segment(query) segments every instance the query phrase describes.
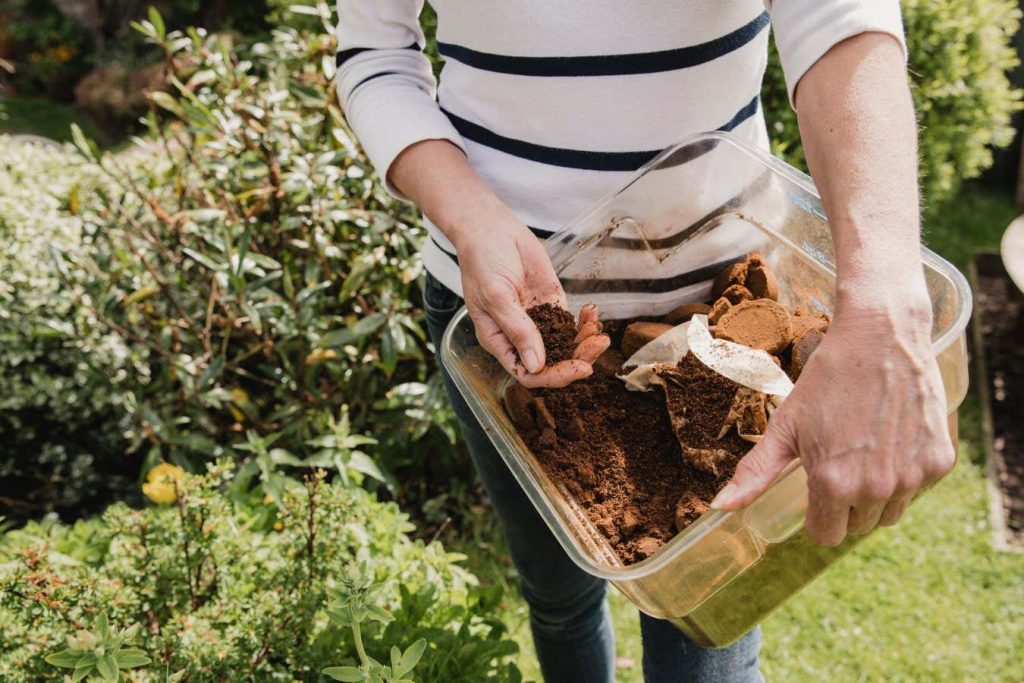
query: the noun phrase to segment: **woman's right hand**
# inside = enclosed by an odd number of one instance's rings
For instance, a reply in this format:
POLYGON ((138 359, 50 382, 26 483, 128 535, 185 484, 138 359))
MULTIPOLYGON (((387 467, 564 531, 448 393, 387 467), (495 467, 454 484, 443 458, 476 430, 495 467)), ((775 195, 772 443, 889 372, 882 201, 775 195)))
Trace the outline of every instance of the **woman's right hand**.
POLYGON ((592 374, 592 363, 610 344, 609 337, 600 333, 596 306, 587 306, 580 312, 578 346, 573 358, 547 367, 542 337, 525 309, 544 303, 566 308, 566 297, 543 245, 508 208, 500 204, 491 215, 481 217, 479 228, 456 242, 462 276, 463 295, 480 344, 526 387, 562 387, 592 374))
POLYGON ((608 337, 600 333, 596 307, 588 306, 581 311, 577 337, 579 344, 573 359, 547 367, 542 337, 526 312, 527 308, 543 303, 566 307, 565 295, 542 244, 503 202, 499 199, 470 165, 460 149, 446 140, 419 141, 402 151, 391 166, 388 177, 394 185, 419 205, 432 222, 440 228, 456 247, 462 274, 463 295, 481 345, 499 360, 505 369, 527 387, 560 387, 592 374, 591 364, 610 344, 608 337))

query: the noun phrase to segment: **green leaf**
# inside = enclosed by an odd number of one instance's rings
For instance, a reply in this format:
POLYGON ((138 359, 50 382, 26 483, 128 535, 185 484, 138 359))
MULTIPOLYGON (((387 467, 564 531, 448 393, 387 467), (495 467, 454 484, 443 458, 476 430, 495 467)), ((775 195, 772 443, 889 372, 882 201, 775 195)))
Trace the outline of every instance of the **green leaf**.
POLYGON ((83 660, 75 669, 71 676, 71 680, 74 682, 80 681, 88 675, 94 670, 94 661, 83 660))
POLYGON ((93 625, 93 628, 99 638, 103 640, 110 638, 111 634, 107 614, 104 612, 98 615, 93 625))
POLYGON ((98 162, 101 158, 102 154, 95 142, 87 138, 78 124, 73 123, 71 126, 72 139, 74 144, 85 157, 94 162, 98 162))
POLYGON ((205 390, 222 372, 226 362, 225 355, 219 355, 206 367, 200 376, 197 384, 200 391, 205 390))
POLYGON ((115 655, 117 662, 119 668, 125 669, 148 665, 152 660, 143 650, 136 648, 127 648, 119 651, 115 655))
POLYGON ((117 683, 119 676, 119 670, 116 661, 112 655, 108 654, 98 658, 96 664, 96 668, 103 680, 117 683))
POLYGON ((172 113, 180 118, 184 118, 185 114, 177 99, 168 93, 161 91, 155 91, 148 94, 149 99, 157 106, 172 113))
POLYGON ((328 280, 305 288, 297 294, 296 301, 300 304, 302 304, 318 293, 327 289, 334 283, 328 280))
POLYGON ((162 40, 166 35, 166 28, 161 15, 155 7, 151 6, 148 9, 148 16, 149 20, 153 25, 157 36, 162 40))
POLYGON ((138 289, 128 296, 123 301, 123 305, 127 307, 137 302, 147 298, 161 291, 157 285, 149 285, 138 289))
POLYGON ((400 673, 396 668, 395 676, 400 677, 409 672, 417 665, 425 651, 427 644, 426 640, 422 638, 415 642, 406 650, 402 656, 400 664, 400 673))
POLYGON ((323 673, 335 680, 350 683, 356 683, 365 680, 364 674, 359 668, 348 666, 341 666, 339 667, 330 667, 323 670, 323 673))
POLYGON ((390 623, 394 618, 387 610, 375 605, 366 605, 365 609, 369 617, 384 624, 390 623))
POLYGON ((199 252, 190 248, 183 248, 182 252, 209 269, 219 272, 226 271, 227 269, 227 264, 222 262, 218 262, 199 252))
POLYGON ((376 332, 386 322, 386 315, 378 312, 369 315, 361 319, 351 326, 346 328, 330 332, 323 336, 320 345, 324 347, 335 347, 347 344, 376 332))
POLYGON ((75 668, 82 657, 82 652, 66 649, 46 656, 45 661, 52 665, 63 668, 75 668))
POLYGON ((374 461, 367 455, 359 451, 352 451, 348 464, 350 468, 355 470, 380 481, 386 483, 387 479, 374 461))

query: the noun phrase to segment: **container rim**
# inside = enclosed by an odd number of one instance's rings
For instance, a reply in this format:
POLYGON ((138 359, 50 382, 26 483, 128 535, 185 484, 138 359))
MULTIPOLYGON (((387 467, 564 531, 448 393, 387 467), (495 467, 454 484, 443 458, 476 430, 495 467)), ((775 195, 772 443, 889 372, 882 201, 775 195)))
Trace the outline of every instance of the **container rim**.
MULTIPOLYGON (((638 579, 657 572, 676 559, 681 552, 717 528, 734 513, 709 510, 699 523, 692 525, 668 541, 658 553, 636 564, 620 567, 598 566, 582 553, 577 542, 566 537, 560 519, 555 515, 532 474, 521 465, 514 465, 502 454, 510 469, 572 560, 590 574, 613 581, 638 579), (525 486, 524 477, 532 486, 525 486)), ((556 272, 566 264, 572 253, 562 236, 600 211, 610 200, 683 147, 706 142, 729 144, 764 165, 767 169, 797 185, 820 201, 820 197, 812 180, 809 176, 763 150, 756 149, 727 132, 707 132, 693 135, 665 149, 636 171, 625 181, 595 203, 594 207, 568 223, 545 241, 556 272)), ((971 314, 972 302, 970 288, 964 275, 948 261, 922 245, 922 262, 950 281, 961 303, 960 311, 944 332, 931 343, 936 356, 953 344, 966 328, 971 314)), ((452 337, 468 314, 464 305, 453 317, 444 333, 439 354, 461 393, 471 391, 452 352, 452 337)), ((474 414, 486 427, 491 420, 476 402, 468 401, 474 414)), ((799 460, 794 460, 783 469, 776 481, 788 476, 801 466, 799 460)), ((819 266, 835 274, 834 267, 818 261, 819 266)))

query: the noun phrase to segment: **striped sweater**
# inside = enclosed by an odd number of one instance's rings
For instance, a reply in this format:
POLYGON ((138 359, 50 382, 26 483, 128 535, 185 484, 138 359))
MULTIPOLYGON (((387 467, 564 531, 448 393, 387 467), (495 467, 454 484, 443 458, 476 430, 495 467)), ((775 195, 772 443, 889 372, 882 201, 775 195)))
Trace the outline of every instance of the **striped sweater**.
MULTIPOLYGON (((497 194, 540 238, 549 236, 624 181, 658 151, 696 132, 727 129, 754 146, 767 147, 768 136, 759 101, 771 23, 791 98, 802 75, 837 42, 866 31, 885 31, 904 43, 898 0, 435 0, 438 48, 445 61, 439 87, 423 52, 424 35, 418 22, 423 0, 339 0, 337 91, 346 116, 379 174, 384 178, 396 157, 409 145, 428 139, 447 139, 464 150, 471 164, 497 194)), ((426 268, 450 289, 462 293, 455 249, 439 229, 428 223, 430 237, 422 253, 426 268)))

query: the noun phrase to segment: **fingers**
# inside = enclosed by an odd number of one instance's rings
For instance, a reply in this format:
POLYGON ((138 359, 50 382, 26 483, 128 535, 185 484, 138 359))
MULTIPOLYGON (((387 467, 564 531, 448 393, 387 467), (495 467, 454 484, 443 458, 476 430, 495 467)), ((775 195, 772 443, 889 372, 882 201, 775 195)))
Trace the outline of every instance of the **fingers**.
POLYGON ((611 344, 611 340, 607 335, 599 334, 600 335, 590 336, 579 343, 573 355, 574 359, 582 360, 592 364, 611 344))
POLYGON ((581 323, 578 328, 578 332, 575 338, 575 342, 580 342, 601 332, 602 326, 599 321, 590 321, 592 322, 581 323))
POLYGON ((842 542, 847 533, 850 513, 850 507, 849 503, 828 495, 823 492, 818 488, 811 486, 809 492, 808 508, 805 523, 805 527, 812 538, 819 544, 829 546, 835 546, 842 542))
MULTIPOLYGON (((518 350, 520 360, 529 373, 538 373, 545 367, 545 353, 542 338, 536 326, 527 314, 516 291, 510 288, 496 287, 494 292, 485 290, 484 295, 486 303, 484 316, 489 316, 496 324, 514 349, 518 350)), ((485 345, 488 351, 492 350, 485 345)))
POLYGON ((518 366, 516 351, 504 333, 494 320, 485 314, 481 314, 474 318, 474 325, 477 338, 482 347, 498 360, 503 367, 509 374, 516 375, 518 366))
POLYGON ((893 526, 900 520, 912 500, 912 496, 905 496, 891 499, 885 506, 878 521, 878 526, 893 526))
POLYGON ((741 459, 731 480, 719 493, 711 504, 711 508, 732 511, 743 507, 754 501, 762 492, 768 488, 782 470, 795 456, 795 451, 791 444, 787 431, 779 424, 770 423, 765 435, 757 445, 741 459))
POLYGON ((590 303, 583 306, 579 315, 579 327, 582 328, 584 324, 598 322, 599 311, 597 305, 592 303, 590 303))
POLYGON ((528 374, 519 366, 514 373, 520 383, 529 388, 537 388, 541 387, 554 388, 561 388, 581 379, 588 377, 593 373, 593 368, 590 362, 576 359, 559 362, 553 366, 544 368, 540 373, 528 374))
POLYGON ((847 530, 849 534, 858 535, 864 535, 870 532, 877 526, 884 509, 886 508, 886 503, 872 503, 853 507, 848 518, 848 526, 847 530))

